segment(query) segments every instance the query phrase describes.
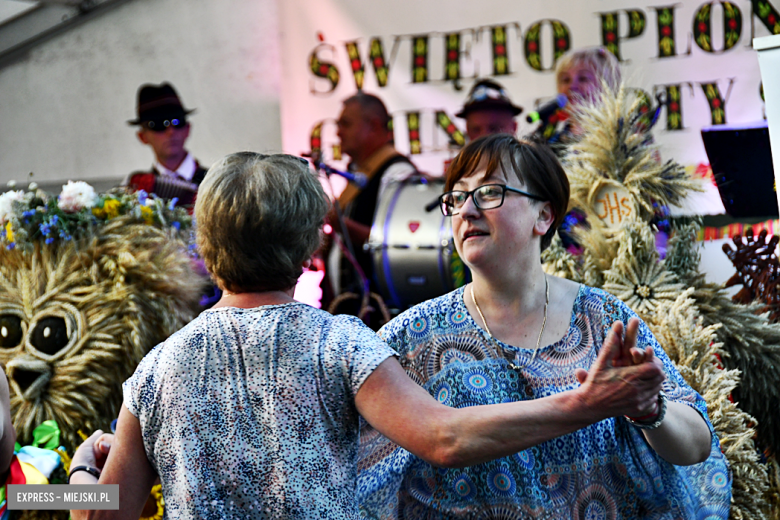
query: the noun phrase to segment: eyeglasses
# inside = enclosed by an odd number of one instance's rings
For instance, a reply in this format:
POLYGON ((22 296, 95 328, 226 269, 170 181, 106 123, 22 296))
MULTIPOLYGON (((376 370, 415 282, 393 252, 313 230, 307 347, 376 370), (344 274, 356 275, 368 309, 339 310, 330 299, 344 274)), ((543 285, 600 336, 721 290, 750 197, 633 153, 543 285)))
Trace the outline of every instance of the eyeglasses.
POLYGON ((142 123, 143 127, 149 130, 156 132, 163 132, 170 127, 178 129, 184 128, 187 124, 186 119, 173 118, 168 120, 154 120, 146 121, 142 123))
POLYGON ((507 191, 514 192, 535 200, 544 201, 545 199, 539 196, 531 194, 521 190, 504 185, 498 184, 487 184, 470 191, 452 191, 442 194, 439 198, 440 208, 444 216, 452 216, 457 215, 462 207, 470 196, 473 197, 474 203, 478 209, 483 210, 498 208, 502 205, 507 191))

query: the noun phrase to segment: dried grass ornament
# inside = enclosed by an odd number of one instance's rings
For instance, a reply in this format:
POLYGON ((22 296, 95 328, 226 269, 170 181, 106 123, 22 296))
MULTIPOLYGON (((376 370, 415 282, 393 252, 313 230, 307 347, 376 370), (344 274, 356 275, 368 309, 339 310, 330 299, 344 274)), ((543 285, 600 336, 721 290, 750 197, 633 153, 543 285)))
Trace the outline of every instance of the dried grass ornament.
MULTIPOLYGON (((11 391, 11 416, 21 445, 31 441, 35 427, 47 420, 56 420, 67 452, 72 453, 82 441, 78 431, 110 430, 111 421, 117 417, 123 398, 121 386, 147 352, 192 319, 199 310, 199 296, 207 280, 197 274, 189 247, 191 218, 172 201, 119 192, 97 194, 85 183, 70 183, 58 198, 35 189, 0 194, 0 362, 6 371, 11 391)), ((65 518, 62 512, 26 511, 21 518, 65 518)))
POLYGON ((201 287, 182 244, 164 231, 129 217, 117 217, 90 238, 48 245, 36 244, 31 252, 0 248, 0 362, 5 367, 11 390, 12 418, 20 440, 30 441, 34 427, 51 418, 59 424, 67 447, 72 450, 80 444, 77 430, 92 431, 99 428, 109 431, 110 422, 117 417, 122 400, 121 384, 131 375, 137 364, 150 349, 187 323, 194 315, 201 287))
POLYGON ((605 87, 596 102, 578 105, 572 117, 582 131, 561 158, 571 184, 571 207, 586 213, 588 226, 573 229, 572 235, 583 251, 575 256, 556 242, 542 254, 545 271, 608 290, 625 301, 650 327, 687 382, 705 398, 711 419, 734 475, 731 519, 762 519, 779 517, 777 479, 769 480, 778 465, 772 455, 767 465, 760 460, 754 439, 776 446, 773 428, 761 428, 761 423, 777 424, 777 406, 780 383, 775 366, 780 366, 780 328, 754 313, 755 306, 732 303, 722 286, 707 283, 699 269, 699 255, 694 238, 700 223, 675 224, 664 260, 656 251, 654 231, 650 224, 657 208, 679 203, 690 190, 699 190, 699 182, 687 176, 683 167, 672 161, 662 162, 641 111, 642 96, 623 87, 616 93, 605 87), (733 402, 728 399, 732 395, 743 397, 733 402))

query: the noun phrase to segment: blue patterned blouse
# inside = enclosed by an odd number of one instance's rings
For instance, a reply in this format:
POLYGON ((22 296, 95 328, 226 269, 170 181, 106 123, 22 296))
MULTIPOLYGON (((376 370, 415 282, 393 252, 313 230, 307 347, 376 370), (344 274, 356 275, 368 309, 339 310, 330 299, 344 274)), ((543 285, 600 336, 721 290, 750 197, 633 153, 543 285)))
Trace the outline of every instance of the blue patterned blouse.
MULTIPOLYGON (((667 463, 651 449, 638 429, 622 418, 611 418, 507 457, 463 469, 436 468, 398 447, 367 426, 362 429, 358 490, 363 518, 464 518, 519 519, 523 518, 576 519, 728 519, 731 493, 731 473, 713 433, 711 457, 699 465, 680 467, 667 463)), ((579 387, 574 369, 591 367, 613 321, 626 321, 636 315, 622 302, 601 290, 581 286, 573 308, 569 330, 559 342, 541 348, 534 359, 532 349, 519 349, 500 342, 500 353, 484 330, 477 326, 465 307, 462 288, 434 300, 424 302, 398 316, 380 331, 380 335, 401 355, 401 362, 410 377, 441 402, 456 408, 536 399, 579 387), (520 371, 508 368, 509 361, 526 368, 520 371)), ((686 384, 645 324, 640 324, 639 346, 652 346, 663 363, 667 376, 664 389, 670 401, 681 402, 699 411, 712 431, 703 399, 686 384)))
POLYGON ((359 416, 353 402, 359 387, 382 361, 396 354, 355 317, 331 315, 298 302, 250 309, 226 308, 210 309, 149 353, 124 385, 124 404, 139 419, 147 457, 161 479, 166 518, 231 519, 288 519, 301 518, 358 519, 356 491, 359 416))

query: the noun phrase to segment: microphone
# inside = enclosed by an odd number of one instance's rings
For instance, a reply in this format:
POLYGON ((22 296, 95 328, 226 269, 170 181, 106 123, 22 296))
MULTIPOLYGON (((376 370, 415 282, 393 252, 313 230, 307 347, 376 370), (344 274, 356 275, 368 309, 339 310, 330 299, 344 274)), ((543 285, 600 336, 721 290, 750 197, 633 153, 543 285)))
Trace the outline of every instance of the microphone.
POLYGON ((335 174, 346 179, 362 189, 368 185, 369 180, 365 174, 358 172, 353 173, 339 170, 320 162, 315 162, 315 167, 324 171, 329 174, 335 174))
POLYGON ((555 98, 543 104, 535 111, 528 114, 525 120, 530 123, 534 123, 538 121, 546 121, 558 110, 565 107, 568 102, 568 97, 564 94, 558 94, 555 98))
POLYGON ((424 208, 427 213, 429 213, 433 211, 437 208, 439 207, 440 201, 438 197, 437 198, 433 200, 429 203, 424 208))

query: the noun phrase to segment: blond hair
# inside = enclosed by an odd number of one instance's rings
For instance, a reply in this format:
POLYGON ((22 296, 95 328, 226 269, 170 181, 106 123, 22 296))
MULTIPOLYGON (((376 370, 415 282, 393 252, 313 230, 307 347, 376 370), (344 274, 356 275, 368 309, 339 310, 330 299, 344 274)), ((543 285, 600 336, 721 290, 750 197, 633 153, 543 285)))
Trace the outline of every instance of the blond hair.
POLYGON ((597 79, 603 81, 613 90, 617 91, 621 82, 621 74, 619 62, 612 52, 603 47, 590 47, 572 51, 567 53, 558 60, 556 66, 556 82, 560 83, 561 75, 575 66, 580 65, 587 67, 593 72, 597 79))
POLYGON ((207 268, 221 288, 235 293, 286 290, 294 286, 302 271, 302 265, 321 244, 321 229, 329 204, 319 181, 303 159, 284 154, 266 155, 250 152, 241 152, 226 156, 211 167, 199 189, 195 209, 198 248, 207 268))

